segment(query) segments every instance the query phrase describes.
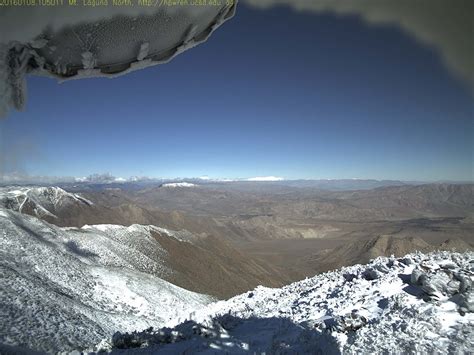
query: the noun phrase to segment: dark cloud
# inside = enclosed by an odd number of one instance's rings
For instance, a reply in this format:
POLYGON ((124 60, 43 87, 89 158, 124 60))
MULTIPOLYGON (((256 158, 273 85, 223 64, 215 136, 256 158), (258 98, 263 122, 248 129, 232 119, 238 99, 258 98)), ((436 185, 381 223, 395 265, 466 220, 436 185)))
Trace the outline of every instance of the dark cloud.
POLYGON ((343 15, 358 15, 368 23, 376 25, 396 25, 426 45, 432 46, 438 50, 448 68, 458 77, 468 82, 474 89, 474 60, 473 55, 474 51, 473 28, 474 1, 470 0, 242 0, 247 4, 261 8, 267 8, 277 5, 286 5, 300 11, 309 11, 319 13, 325 12, 343 15))

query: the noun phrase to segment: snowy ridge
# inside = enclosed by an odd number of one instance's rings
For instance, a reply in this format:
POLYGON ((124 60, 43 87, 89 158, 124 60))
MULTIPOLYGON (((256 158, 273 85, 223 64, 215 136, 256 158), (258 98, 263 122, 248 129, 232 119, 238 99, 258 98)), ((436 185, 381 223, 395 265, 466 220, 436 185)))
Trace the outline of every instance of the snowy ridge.
POLYGON ((260 176, 258 177, 248 178, 247 181, 256 182, 275 182, 282 181, 285 179, 281 177, 271 176, 260 176))
POLYGON ((193 313, 187 321, 171 328, 123 334, 118 332, 108 343, 101 343, 102 350, 127 351, 133 350, 139 353, 178 353, 191 350, 192 353, 214 353, 218 352, 235 353, 350 353, 474 353, 474 295, 472 287, 474 266, 474 253, 463 254, 443 252, 426 255, 419 253, 409 255, 401 259, 379 257, 367 265, 356 265, 320 275, 277 289, 261 287, 226 301, 216 302, 193 313))
MULTIPOLYGON (((115 238, 136 247, 137 240, 144 237, 152 243, 157 243, 155 239, 152 235, 152 233, 157 233, 166 235, 182 242, 191 242, 195 237, 192 233, 185 230, 179 231, 172 231, 165 228, 159 227, 152 225, 146 225, 134 224, 130 226, 126 226, 109 224, 101 224, 97 225, 86 225, 81 228, 81 230, 94 231, 102 232, 110 238, 115 238)), ((74 230, 77 228, 66 228, 65 229, 74 230)), ((157 245, 159 249, 162 249, 161 246, 157 245)), ((157 247, 156 245, 153 245, 153 249, 157 247)))
POLYGON ((194 187, 198 186, 198 185, 191 183, 184 182, 180 182, 178 183, 168 183, 161 185, 161 187, 172 188, 181 188, 194 187))
POLYGON ((118 331, 130 331, 162 326, 171 320, 183 319, 193 310, 210 302, 213 298, 183 289, 161 279, 161 275, 171 272, 164 263, 163 258, 166 252, 149 232, 151 227, 141 226, 119 226, 76 228, 60 228, 33 217, 0 207, 0 274, 0 300, 2 304, 0 308, 0 344, 50 352, 65 351, 88 347, 118 331))
POLYGON ((0 44, 0 106, 0 117, 5 116, 11 106, 13 106, 12 93, 12 86, 9 81, 10 71, 8 64, 8 58, 9 48, 4 44, 0 44))
POLYGON ((54 212, 61 208, 65 208, 72 204, 83 204, 89 206, 93 204, 93 203, 77 194, 69 193, 58 187, 38 187, 28 188, 23 187, 19 188, 4 188, 0 189, 0 206, 20 212, 24 213, 27 209, 33 214, 41 218, 47 216, 57 218, 54 212))

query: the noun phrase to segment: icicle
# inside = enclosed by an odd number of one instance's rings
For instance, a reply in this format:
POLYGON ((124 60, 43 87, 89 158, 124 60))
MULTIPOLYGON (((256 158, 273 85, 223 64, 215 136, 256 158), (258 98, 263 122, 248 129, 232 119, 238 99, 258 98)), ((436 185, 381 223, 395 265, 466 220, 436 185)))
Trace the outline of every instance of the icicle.
POLYGON ((150 43, 146 42, 142 44, 141 44, 138 55, 137 56, 137 60, 140 61, 141 61, 147 57, 149 52, 149 44, 150 43))

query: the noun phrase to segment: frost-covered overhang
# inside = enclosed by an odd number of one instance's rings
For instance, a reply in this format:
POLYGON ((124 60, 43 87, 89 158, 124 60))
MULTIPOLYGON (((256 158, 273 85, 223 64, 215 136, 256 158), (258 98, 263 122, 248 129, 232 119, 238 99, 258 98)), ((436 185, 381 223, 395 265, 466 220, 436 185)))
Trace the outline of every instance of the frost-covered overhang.
POLYGON ((54 77, 63 80, 101 76, 112 77, 125 74, 131 71, 167 62, 175 56, 192 47, 207 40, 214 30, 234 15, 237 2, 228 0, 208 1, 205 5, 190 1, 135 0, 134 6, 114 6, 110 0, 93 1, 104 6, 84 6, 92 0, 78 0, 77 6, 66 5, 49 7, 31 6, 9 6, 0 8, 0 116, 5 115, 9 108, 21 109, 25 102, 25 75, 29 73, 54 77), (152 6, 138 6, 146 4, 152 6))

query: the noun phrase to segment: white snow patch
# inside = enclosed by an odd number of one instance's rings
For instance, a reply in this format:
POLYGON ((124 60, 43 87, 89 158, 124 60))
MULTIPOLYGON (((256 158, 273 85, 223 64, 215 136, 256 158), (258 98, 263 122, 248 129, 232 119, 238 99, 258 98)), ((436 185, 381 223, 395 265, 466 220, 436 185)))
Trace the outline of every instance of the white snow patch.
POLYGON ((281 177, 271 176, 264 176, 262 177, 258 177, 248 178, 247 181, 260 182, 267 182, 278 181, 282 181, 285 179, 281 177))
POLYGON ((177 183, 167 183, 162 185, 162 187, 173 188, 182 188, 195 187, 199 185, 197 185, 192 183, 184 182, 179 182, 177 183))

